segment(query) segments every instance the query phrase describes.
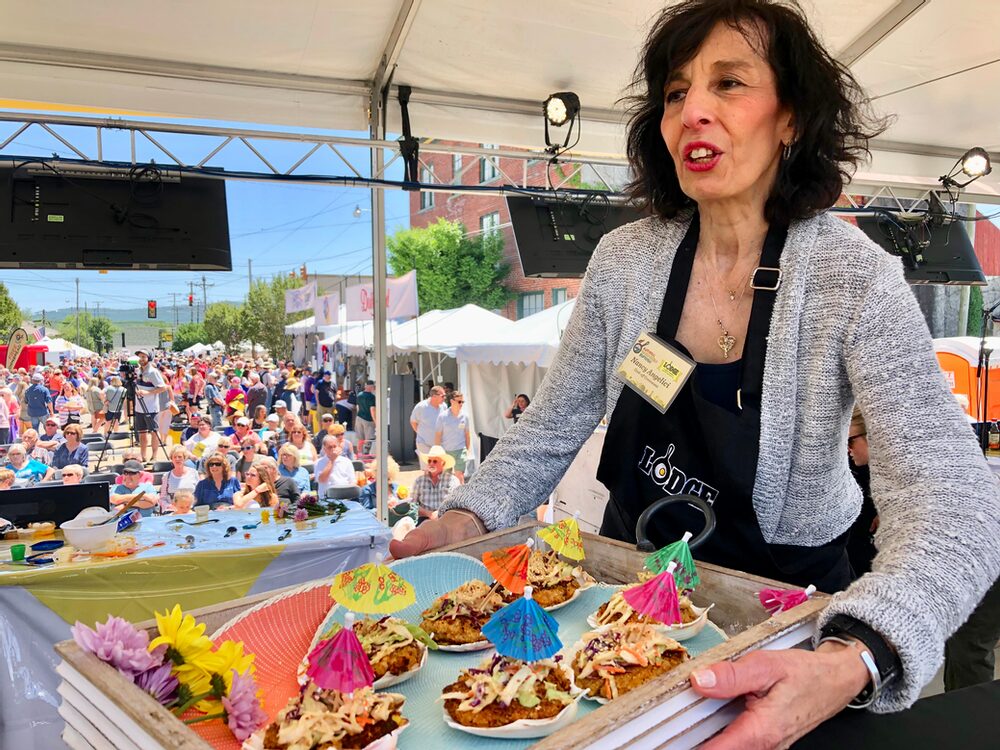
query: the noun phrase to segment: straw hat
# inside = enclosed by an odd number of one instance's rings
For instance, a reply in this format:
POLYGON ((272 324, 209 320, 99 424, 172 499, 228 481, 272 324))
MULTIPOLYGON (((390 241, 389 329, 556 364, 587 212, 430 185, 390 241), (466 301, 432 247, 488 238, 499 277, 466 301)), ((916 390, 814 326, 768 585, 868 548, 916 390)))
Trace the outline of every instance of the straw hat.
POLYGON ((425 454, 418 453, 421 463, 425 464, 429 458, 442 458, 444 461, 444 470, 447 471, 453 469, 456 463, 455 458, 448 454, 441 445, 435 445, 425 454))

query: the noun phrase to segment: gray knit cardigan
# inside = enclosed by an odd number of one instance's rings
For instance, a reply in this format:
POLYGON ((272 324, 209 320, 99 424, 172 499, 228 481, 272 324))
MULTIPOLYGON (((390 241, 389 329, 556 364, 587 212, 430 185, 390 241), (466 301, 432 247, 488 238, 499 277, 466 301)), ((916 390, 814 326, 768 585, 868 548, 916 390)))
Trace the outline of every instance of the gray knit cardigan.
MULTIPOLYGON (((880 249, 853 225, 828 215, 792 223, 781 260, 782 281, 773 310, 764 371, 759 456, 752 503, 767 542, 811 546, 828 542, 847 530, 860 511, 861 495, 848 469, 846 443, 850 415, 855 399, 866 418, 870 448, 871 490, 880 518, 873 571, 833 598, 820 624, 839 612, 854 616, 882 633, 898 650, 905 672, 872 708, 881 712, 899 710, 911 704, 942 662, 944 640, 959 627, 1000 572, 1000 490, 980 452, 965 417, 939 371, 926 324, 903 276, 901 262, 880 249)), ((590 263, 558 353, 531 405, 499 442, 470 482, 453 492, 443 508, 466 508, 476 513, 491 530, 508 526, 544 502, 603 415, 611 415, 623 385, 613 373, 641 331, 655 329, 674 255, 691 219, 690 214, 670 223, 652 217, 619 228, 604 237, 590 263)))

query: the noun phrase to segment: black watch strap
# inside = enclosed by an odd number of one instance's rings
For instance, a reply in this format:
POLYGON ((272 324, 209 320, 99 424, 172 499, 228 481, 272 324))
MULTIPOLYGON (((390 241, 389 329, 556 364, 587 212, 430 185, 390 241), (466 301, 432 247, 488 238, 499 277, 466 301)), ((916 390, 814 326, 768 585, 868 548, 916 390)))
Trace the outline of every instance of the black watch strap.
POLYGON ((853 638, 864 644, 871 653, 882 680, 883 688, 902 674, 902 664, 896 652, 890 646, 884 637, 864 623, 848 615, 839 614, 831 618, 821 630, 820 638, 828 637, 853 638))

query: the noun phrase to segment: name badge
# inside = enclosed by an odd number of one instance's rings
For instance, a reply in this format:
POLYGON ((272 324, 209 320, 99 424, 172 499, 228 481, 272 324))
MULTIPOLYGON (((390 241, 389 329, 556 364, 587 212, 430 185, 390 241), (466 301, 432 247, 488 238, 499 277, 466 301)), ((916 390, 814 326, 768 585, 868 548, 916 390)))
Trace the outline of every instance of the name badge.
POLYGON ((666 412, 696 367, 696 363, 692 360, 654 334, 647 331, 639 335, 628 354, 617 369, 616 374, 628 386, 662 414, 666 412))

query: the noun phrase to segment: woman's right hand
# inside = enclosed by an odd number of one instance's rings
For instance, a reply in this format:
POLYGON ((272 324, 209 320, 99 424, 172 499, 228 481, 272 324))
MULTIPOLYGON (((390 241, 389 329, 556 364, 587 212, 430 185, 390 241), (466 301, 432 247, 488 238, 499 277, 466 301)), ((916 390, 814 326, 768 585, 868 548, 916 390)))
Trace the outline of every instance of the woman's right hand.
POLYGON ((469 511, 461 510, 454 510, 426 521, 413 530, 401 541, 391 540, 389 549, 390 554, 395 560, 421 554, 436 548, 457 543, 473 537, 488 533, 481 520, 469 511))

